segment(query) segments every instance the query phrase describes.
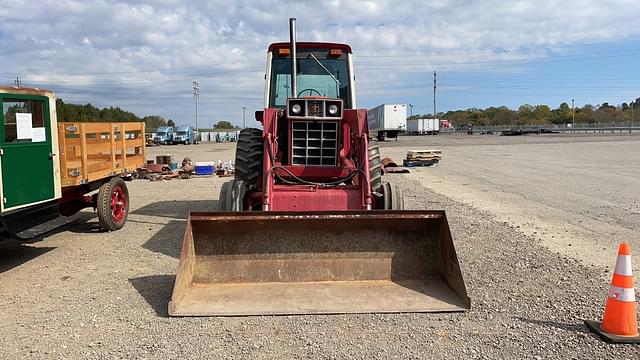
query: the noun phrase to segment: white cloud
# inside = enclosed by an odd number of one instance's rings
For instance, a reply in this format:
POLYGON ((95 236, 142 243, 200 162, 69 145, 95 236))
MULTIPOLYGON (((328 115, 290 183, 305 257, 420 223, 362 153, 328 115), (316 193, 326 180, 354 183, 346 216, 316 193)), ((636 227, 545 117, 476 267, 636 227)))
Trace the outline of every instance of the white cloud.
POLYGON ((25 1, 6 1, 0 8, 0 46, 3 65, 0 74, 7 82, 19 75, 27 83, 51 86, 67 101, 89 102, 103 106, 119 105, 142 115, 155 113, 187 122, 191 119, 190 88, 192 79, 201 83, 201 108, 206 117, 240 119, 242 106, 258 109, 261 105, 263 73, 266 48, 269 42, 288 39, 288 17, 297 16, 299 40, 333 41, 350 43, 354 49, 361 96, 382 97, 380 83, 388 84, 402 94, 402 84, 429 73, 432 69, 501 71, 530 60, 570 52, 574 45, 623 39, 640 35, 639 1, 600 1, 574 0, 561 3, 554 1, 444 1, 305 1, 172 1, 65 1, 43 1, 37 6, 25 1))

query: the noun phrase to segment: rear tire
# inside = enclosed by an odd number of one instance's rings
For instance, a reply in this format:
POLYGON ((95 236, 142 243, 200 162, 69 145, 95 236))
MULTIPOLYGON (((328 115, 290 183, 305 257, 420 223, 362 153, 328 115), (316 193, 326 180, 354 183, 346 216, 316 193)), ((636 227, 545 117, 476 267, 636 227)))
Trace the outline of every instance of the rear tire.
POLYGON ((261 129, 247 128, 240 131, 236 147, 235 170, 235 179, 246 182, 246 188, 250 190, 257 187, 259 178, 262 176, 263 156, 264 147, 262 135, 263 133, 261 129))
POLYGON ((100 187, 97 198, 97 209, 100 226, 107 231, 113 231, 118 230, 123 227, 127 219, 129 207, 129 196, 127 187, 123 179, 119 177, 114 177, 109 182, 105 183, 100 187))
POLYGON ((380 208, 387 210, 404 210, 404 201, 402 192, 400 188, 396 184, 390 183, 385 183, 382 187, 382 192, 383 194, 380 208))
POLYGON ((245 182, 240 180, 232 180, 223 184, 220 194, 219 201, 219 211, 244 211, 245 207, 247 191, 245 182))
POLYGON ((369 147, 369 164, 370 178, 371 190, 374 192, 380 192, 382 183, 382 177, 383 173, 382 168, 382 162, 381 164, 379 145, 374 145, 369 147))

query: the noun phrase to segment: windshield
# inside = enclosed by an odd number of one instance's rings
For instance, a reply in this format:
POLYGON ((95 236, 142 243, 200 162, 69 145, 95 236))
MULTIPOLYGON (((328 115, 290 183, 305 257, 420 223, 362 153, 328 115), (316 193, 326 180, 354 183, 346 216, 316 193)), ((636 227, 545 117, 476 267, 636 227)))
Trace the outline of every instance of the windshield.
MULTIPOLYGON (((297 97, 314 96, 321 96, 329 98, 339 98, 343 100, 346 108, 351 109, 348 66, 346 56, 339 58, 326 58, 326 51, 319 51, 299 54, 297 61, 297 97)), ((271 88, 269 102, 269 107, 285 107, 287 99, 290 95, 291 69, 290 58, 273 57, 271 76, 271 88)))
POLYGON ((179 135, 187 135, 187 132, 185 131, 177 131, 176 134, 179 135))
POLYGON ((167 131, 157 131, 157 135, 166 135, 167 133, 167 131))

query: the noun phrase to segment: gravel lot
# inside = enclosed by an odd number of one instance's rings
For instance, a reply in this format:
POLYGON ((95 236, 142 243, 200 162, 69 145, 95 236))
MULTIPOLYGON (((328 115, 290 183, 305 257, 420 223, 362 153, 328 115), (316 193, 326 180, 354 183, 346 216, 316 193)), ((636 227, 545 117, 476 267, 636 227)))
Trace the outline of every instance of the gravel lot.
MULTIPOLYGON (((82 359, 86 358, 165 359, 205 358, 483 358, 568 358, 639 359, 639 345, 610 345, 599 340, 583 326, 583 319, 600 319, 608 285, 608 268, 588 259, 602 257, 609 267, 615 259, 615 247, 611 245, 615 232, 629 227, 638 250, 637 213, 618 213, 618 207, 597 208, 610 226, 599 230, 610 234, 602 253, 585 256, 567 254, 565 242, 556 246, 543 234, 532 234, 529 228, 520 224, 522 205, 517 197, 500 198, 502 206, 493 205, 480 195, 489 189, 468 185, 459 193, 459 177, 450 188, 436 185, 450 176, 469 176, 468 184, 510 164, 509 157, 494 157, 486 166, 473 167, 463 161, 466 154, 496 151, 522 156, 537 146, 558 145, 563 153, 587 143, 594 155, 614 149, 638 153, 640 137, 558 137, 549 138, 443 137, 407 138, 383 144, 382 154, 400 159, 408 148, 440 147, 446 152, 441 166, 414 170, 411 174, 385 176, 386 180, 396 182, 404 189, 408 209, 446 209, 473 309, 463 314, 380 314, 217 318, 167 318, 166 306, 170 297, 188 210, 201 211, 217 209, 217 193, 224 179, 214 177, 152 182, 141 180, 128 183, 131 196, 131 211, 126 228, 114 233, 99 232, 92 212, 83 212, 74 223, 32 244, 0 243, 0 347, 3 358, 82 359), (513 208, 513 221, 507 221, 500 207, 513 208)), ((197 161, 230 160, 233 155, 233 144, 203 144, 195 146, 149 147, 149 155, 172 153, 179 160, 186 155, 197 161)), ((534 197, 544 215, 528 221, 539 227, 552 226, 542 221, 556 210, 534 197)), ((600 178, 604 182, 614 177, 601 162, 600 178)), ((495 184, 509 184, 509 176, 501 175, 490 181, 495 184)), ((623 199, 640 196, 625 189, 623 199)), ((576 247, 581 244, 577 235, 572 238, 576 247)), ((556 181, 548 176, 547 189, 556 181)), ((629 176, 636 176, 638 161, 629 176)), ((547 163, 540 161, 535 166, 545 168, 547 163)), ((573 168, 562 173, 570 178, 573 168)))

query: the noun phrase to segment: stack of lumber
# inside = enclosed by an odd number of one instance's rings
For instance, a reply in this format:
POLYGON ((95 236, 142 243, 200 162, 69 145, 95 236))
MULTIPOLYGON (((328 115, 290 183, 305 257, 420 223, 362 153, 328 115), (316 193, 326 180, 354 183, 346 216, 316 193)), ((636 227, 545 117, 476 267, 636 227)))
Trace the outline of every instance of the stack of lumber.
POLYGON ((434 149, 430 149, 426 150, 411 150, 407 152, 406 158, 403 162, 403 165, 408 167, 419 166, 431 166, 437 164, 441 160, 442 156, 442 151, 434 149))

